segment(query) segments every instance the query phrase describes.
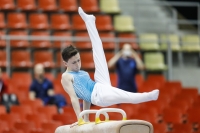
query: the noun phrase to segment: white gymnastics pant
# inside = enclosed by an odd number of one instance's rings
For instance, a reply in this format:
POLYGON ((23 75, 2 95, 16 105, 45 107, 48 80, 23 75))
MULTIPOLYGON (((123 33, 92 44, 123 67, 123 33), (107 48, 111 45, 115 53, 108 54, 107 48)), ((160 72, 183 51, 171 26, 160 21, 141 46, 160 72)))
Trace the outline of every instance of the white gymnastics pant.
POLYGON ((95 22, 95 18, 94 16, 90 16, 85 22, 88 33, 92 43, 93 57, 95 65, 95 71, 94 78, 96 83, 93 90, 91 98, 92 102, 92 104, 104 107, 116 104, 123 103, 131 103, 135 104, 152 100, 149 96, 149 93, 133 93, 127 92, 117 88, 111 86, 110 80, 109 73, 102 44, 98 32, 96 28, 95 22))

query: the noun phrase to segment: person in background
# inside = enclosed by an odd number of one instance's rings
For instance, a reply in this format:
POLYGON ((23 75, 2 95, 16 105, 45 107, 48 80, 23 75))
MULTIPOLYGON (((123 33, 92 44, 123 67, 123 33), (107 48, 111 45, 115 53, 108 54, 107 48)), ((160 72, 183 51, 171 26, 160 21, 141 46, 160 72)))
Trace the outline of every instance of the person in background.
POLYGON ((4 94, 8 94, 8 86, 6 82, 3 78, 2 75, 2 71, 0 67, 0 97, 4 96, 2 95, 4 94))
POLYGON ((133 50, 130 44, 124 44, 122 50, 120 51, 108 61, 108 66, 109 68, 115 66, 116 66, 116 70, 118 78, 118 85, 117 87, 126 91, 131 92, 137 92, 137 87, 135 77, 138 70, 142 70, 144 69, 144 65, 142 61, 136 52, 136 51, 133 50))
POLYGON ((42 64, 36 64, 34 68, 34 74, 35 78, 34 78, 30 87, 29 97, 32 101, 33 100, 36 98, 41 98, 39 99, 43 100, 44 105, 51 104, 55 104, 58 108, 59 109, 66 105, 67 103, 63 95, 59 94, 55 94, 54 91, 53 83, 45 77, 45 73, 44 68, 42 64))

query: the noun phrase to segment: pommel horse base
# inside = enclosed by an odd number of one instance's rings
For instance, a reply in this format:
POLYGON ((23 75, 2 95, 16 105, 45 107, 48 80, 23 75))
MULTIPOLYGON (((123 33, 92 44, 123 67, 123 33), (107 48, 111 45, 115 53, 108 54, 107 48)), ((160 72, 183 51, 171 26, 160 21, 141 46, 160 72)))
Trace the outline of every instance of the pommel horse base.
POLYGON ((116 108, 102 108, 104 109, 96 110, 85 110, 80 113, 78 121, 78 125, 74 127, 70 128, 70 125, 66 125, 58 127, 55 131, 55 133, 153 133, 153 128, 152 124, 146 121, 140 120, 126 120, 126 114, 123 110, 116 108), (123 118, 121 121, 111 121, 109 120, 109 116, 107 112, 117 112, 122 114, 123 118), (88 123, 84 122, 83 117, 85 114, 89 114, 90 113, 96 113, 95 118, 95 122, 90 122, 88 123), (99 117, 101 113, 102 114, 105 116, 105 121, 101 121, 99 117))

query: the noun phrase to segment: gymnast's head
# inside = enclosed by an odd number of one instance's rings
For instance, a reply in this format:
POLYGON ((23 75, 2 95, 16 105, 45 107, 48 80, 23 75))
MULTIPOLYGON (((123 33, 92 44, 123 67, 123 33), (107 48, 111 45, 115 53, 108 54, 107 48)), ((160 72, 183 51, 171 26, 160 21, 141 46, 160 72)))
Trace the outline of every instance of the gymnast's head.
POLYGON ((63 49, 62 53, 62 57, 64 64, 67 68, 68 71, 79 71, 81 67, 81 61, 79 52, 76 47, 72 46, 74 45, 71 45, 67 46, 67 47, 63 49))

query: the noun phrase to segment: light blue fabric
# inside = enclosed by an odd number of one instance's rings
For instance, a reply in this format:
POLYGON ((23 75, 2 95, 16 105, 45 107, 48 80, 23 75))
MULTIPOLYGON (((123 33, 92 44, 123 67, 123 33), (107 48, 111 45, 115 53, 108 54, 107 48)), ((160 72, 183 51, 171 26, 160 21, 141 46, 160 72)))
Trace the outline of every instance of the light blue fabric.
POLYGON ((78 98, 79 98, 91 103, 91 96, 94 86, 96 82, 95 82, 92 80, 87 72, 81 70, 77 72, 67 72, 73 75, 74 79, 73 86, 76 94, 78 98))

